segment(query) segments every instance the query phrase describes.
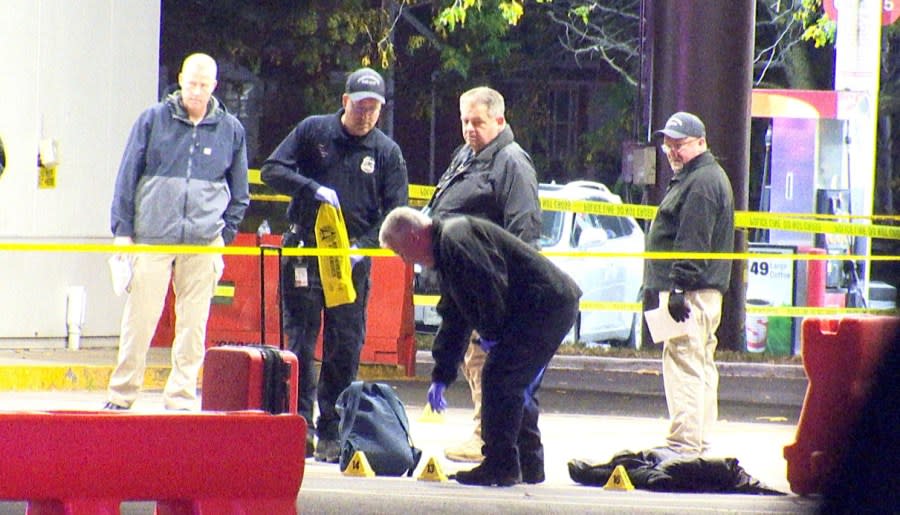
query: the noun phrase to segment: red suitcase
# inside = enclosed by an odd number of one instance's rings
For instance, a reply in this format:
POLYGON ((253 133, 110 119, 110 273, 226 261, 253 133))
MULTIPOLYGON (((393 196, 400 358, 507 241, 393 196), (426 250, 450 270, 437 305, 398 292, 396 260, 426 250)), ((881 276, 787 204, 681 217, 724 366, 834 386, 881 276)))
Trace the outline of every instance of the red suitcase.
MULTIPOLYGON (((227 344, 210 348, 206 351, 203 367, 201 409, 207 411, 263 410, 273 413, 297 413, 298 398, 299 364, 296 354, 284 349, 282 322, 279 316, 279 347, 255 344, 227 344)), ((265 279, 264 254, 266 249, 276 249, 279 262, 279 288, 280 292, 281 248, 273 246, 260 246, 260 282, 261 340, 265 342, 265 279)), ((279 298, 279 314, 281 310, 279 298)))

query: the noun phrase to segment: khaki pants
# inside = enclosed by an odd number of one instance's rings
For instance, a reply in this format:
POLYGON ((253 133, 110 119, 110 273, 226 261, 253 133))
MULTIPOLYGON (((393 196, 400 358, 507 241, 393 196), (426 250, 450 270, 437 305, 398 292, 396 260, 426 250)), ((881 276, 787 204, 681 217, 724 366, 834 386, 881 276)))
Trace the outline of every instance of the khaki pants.
MULTIPOLYGON (((175 335, 172 344, 172 368, 164 389, 164 404, 167 409, 194 409, 197 398, 197 381, 205 350, 205 336, 210 304, 218 280, 224 268, 221 254, 165 254, 140 253, 130 255, 133 274, 122 318, 117 363, 108 385, 108 400, 122 406, 130 407, 137 398, 143 384, 147 353, 163 309, 170 279, 175 293, 175 335)), ((210 246, 224 246, 220 236, 210 246)))
POLYGON ((481 422, 482 414, 482 370, 484 366, 487 355, 482 349, 478 343, 479 334, 473 330, 471 337, 469 346, 465 355, 462 371, 470 386, 474 408, 473 419, 476 424, 474 431, 475 436, 481 439, 482 431, 482 426, 481 422))
MULTIPOLYGON (((696 322, 697 330, 692 334, 664 342, 663 353, 663 365, 664 385, 670 420, 670 428, 666 443, 670 448, 684 455, 701 455, 710 449, 709 438, 717 418, 717 394, 719 377, 714 358, 717 342, 715 333, 721 319, 722 293, 713 289, 686 292, 685 297, 691 308, 690 318, 696 322)), ((660 292, 660 305, 664 308, 668 302, 668 292, 660 292)))

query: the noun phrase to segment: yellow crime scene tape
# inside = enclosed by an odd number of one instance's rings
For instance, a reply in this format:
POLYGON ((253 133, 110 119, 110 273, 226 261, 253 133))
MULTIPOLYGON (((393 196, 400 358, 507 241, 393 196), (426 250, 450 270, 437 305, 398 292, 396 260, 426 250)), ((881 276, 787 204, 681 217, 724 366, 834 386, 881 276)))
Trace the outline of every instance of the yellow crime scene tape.
MULTIPOLYGON (((875 220, 900 221, 900 217, 887 215, 822 215, 787 213, 768 213, 737 211, 735 215, 735 228, 769 229, 800 232, 837 234, 860 237, 900 240, 900 227, 869 223, 875 220), (837 220, 859 219, 867 223, 855 223, 837 220)), ((218 247, 183 245, 143 245, 121 246, 106 244, 47 242, 17 240, 13 241, 0 241, 0 251, 37 252, 79 252, 121 254, 140 253, 186 254, 207 253, 253 256, 259 255, 260 247, 218 247)), ((666 252, 617 253, 607 252, 561 251, 543 251, 544 255, 586 258, 692 259, 791 260, 848 260, 897 261, 897 256, 848 255, 759 253, 741 252, 732 253, 666 252)), ((657 208, 652 206, 540 197, 542 209, 550 211, 568 211, 651 220, 655 216, 657 208)), ((787 307, 747 305, 745 312, 764 315, 787 316, 837 315, 856 313, 883 314, 897 314, 896 310, 856 308, 818 307, 787 307)), ((374 257, 387 257, 395 255, 387 249, 356 249, 284 248, 282 252, 285 256, 324 256, 353 254, 374 257)), ((615 302, 581 301, 581 310, 623 311, 638 312, 642 308, 640 302, 615 302)), ((424 205, 434 192, 435 187, 424 185, 409 185, 410 205, 424 205)), ((288 202, 292 199, 287 195, 253 193, 250 200, 265 202, 288 202)), ((414 304, 418 306, 436 306, 439 297, 431 295, 414 295, 414 304)), ((263 185, 258 168, 249 171, 250 185, 263 185)), ((225 286, 217 291, 217 296, 225 298, 234 294, 225 286)))

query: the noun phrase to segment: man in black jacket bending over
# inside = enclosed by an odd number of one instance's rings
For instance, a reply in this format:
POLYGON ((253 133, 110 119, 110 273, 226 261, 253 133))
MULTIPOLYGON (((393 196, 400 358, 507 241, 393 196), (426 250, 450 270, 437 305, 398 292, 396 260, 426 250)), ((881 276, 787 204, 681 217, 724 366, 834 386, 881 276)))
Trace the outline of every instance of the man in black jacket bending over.
POLYGON ((442 318, 432 349, 435 364, 427 399, 433 410, 439 412, 447 408, 444 391, 455 379, 468 342, 469 329, 474 328, 480 335, 480 345, 487 355, 482 377, 483 463, 471 470, 457 473, 455 479, 462 484, 510 486, 520 482, 537 483, 544 481, 544 458, 538 422, 539 411, 536 395, 547 365, 575 320, 581 291, 571 278, 533 248, 493 223, 466 215, 437 221, 412 208, 400 207, 387 214, 379 235, 381 246, 394 250, 406 263, 417 263, 437 273, 441 296, 437 309, 442 318))

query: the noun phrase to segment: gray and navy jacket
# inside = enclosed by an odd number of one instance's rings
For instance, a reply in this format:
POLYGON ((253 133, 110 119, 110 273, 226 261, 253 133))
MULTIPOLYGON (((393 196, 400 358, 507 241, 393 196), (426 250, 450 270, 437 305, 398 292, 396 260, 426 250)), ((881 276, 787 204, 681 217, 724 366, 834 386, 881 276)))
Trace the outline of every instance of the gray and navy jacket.
MULTIPOLYGON (((647 234, 645 247, 648 252, 684 252, 729 253, 734 252, 734 209, 732 188, 727 175, 710 152, 705 152, 685 164, 682 170, 673 177, 647 234)), ((687 290, 716 289, 723 293, 729 289, 732 263, 731 259, 647 259, 645 263, 644 288, 656 291, 668 291, 674 288, 687 290)))
POLYGON ((489 220, 538 249, 542 223, 536 173, 530 156, 515 142, 512 130, 508 124, 496 137, 475 156, 471 147, 464 145, 455 150, 449 166, 440 179, 426 209, 432 218, 445 218, 455 215, 471 215, 489 220))
POLYGON ((111 212, 111 231, 116 236, 131 236, 136 243, 155 244, 208 244, 221 234, 226 244, 233 240, 250 202, 244 126, 216 99, 211 97, 205 118, 194 126, 182 104, 179 91, 141 113, 131 131, 118 172, 111 212))
POLYGON ((315 192, 321 185, 332 189, 337 193, 350 241, 362 248, 378 248, 378 234, 384 217, 395 207, 404 206, 408 203, 408 178, 405 160, 398 145, 380 130, 375 128, 365 135, 358 137, 347 134, 340 120, 343 113, 342 108, 335 114, 308 116, 292 130, 263 164, 261 174, 263 181, 277 191, 292 197, 287 212, 288 221, 297 226, 295 231, 308 248, 315 246, 314 227, 319 201, 315 199, 315 192))

